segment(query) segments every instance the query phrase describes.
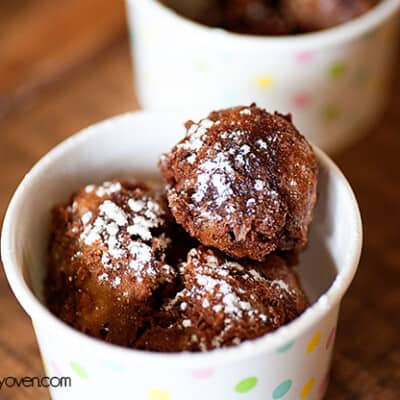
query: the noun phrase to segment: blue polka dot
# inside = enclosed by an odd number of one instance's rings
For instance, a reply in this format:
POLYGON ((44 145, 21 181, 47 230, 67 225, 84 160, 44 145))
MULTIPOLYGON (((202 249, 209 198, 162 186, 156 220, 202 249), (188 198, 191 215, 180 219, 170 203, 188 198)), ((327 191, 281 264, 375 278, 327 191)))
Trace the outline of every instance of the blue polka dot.
POLYGON ((292 381, 289 379, 288 379, 279 384, 273 392, 272 395, 273 400, 277 400, 280 399, 288 393, 292 385, 292 381))
POLYGON ((277 349, 276 351, 279 353, 284 353, 288 351, 294 344, 295 342, 293 341, 291 341, 289 342, 283 346, 277 349))

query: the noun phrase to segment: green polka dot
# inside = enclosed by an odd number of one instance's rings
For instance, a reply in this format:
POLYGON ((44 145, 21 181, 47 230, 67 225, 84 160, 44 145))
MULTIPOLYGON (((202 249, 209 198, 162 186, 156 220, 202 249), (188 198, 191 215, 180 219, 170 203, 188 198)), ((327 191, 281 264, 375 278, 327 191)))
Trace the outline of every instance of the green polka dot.
POLYGON ((250 391, 257 385, 258 379, 255 377, 249 377, 240 381, 235 387, 235 391, 238 393, 246 393, 250 391))
POLYGON ((284 353, 290 349, 294 344, 294 341, 291 341, 289 342, 283 346, 277 349, 276 351, 279 353, 284 353))
POLYGON ((364 70, 365 69, 360 69, 355 75, 354 81, 356 86, 359 87, 363 87, 367 85, 369 81, 369 75, 368 71, 364 70))
POLYGON ((375 38, 378 34, 378 30, 373 30, 368 32, 364 35, 364 39, 369 40, 371 40, 375 38))
POLYGON ((289 379, 284 381, 276 387, 272 394, 272 398, 275 400, 280 399, 288 393, 292 385, 292 381, 289 379))
POLYGON ((334 64, 329 68, 329 76, 334 79, 338 78, 343 75, 346 69, 345 64, 342 62, 338 62, 334 64))
POLYGON ((84 368, 77 363, 75 362, 71 362, 71 367, 76 374, 81 378, 83 379, 87 379, 88 378, 88 374, 84 368))
POLYGON ((340 117, 340 111, 338 107, 334 105, 327 105, 323 108, 322 113, 322 117, 328 122, 332 122, 336 120, 340 117))

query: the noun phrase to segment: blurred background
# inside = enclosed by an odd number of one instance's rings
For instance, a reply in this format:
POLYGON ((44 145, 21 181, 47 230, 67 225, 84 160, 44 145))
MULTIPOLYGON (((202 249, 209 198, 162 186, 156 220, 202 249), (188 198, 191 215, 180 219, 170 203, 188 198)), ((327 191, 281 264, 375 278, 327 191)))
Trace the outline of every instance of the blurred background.
MULTIPOLYGON (((124 4, 123 0, 0 0, 0 216, 3 220, 7 205, 18 183, 33 164, 56 144, 83 127, 113 115, 137 109, 124 4)), ((333 157, 349 179, 359 200, 365 228, 365 243, 360 269, 349 293, 344 300, 334 359, 332 379, 326 399, 373 399, 398 400, 400 396, 400 348, 399 343, 400 321, 400 248, 399 244, 400 200, 400 52, 397 56, 396 72, 391 95, 383 116, 378 123, 370 128, 362 140, 333 157)), ((44 374, 30 322, 11 293, 0 268, 0 376, 39 376, 44 374)), ((49 399, 47 390, 43 388, 14 388, 0 391, 0 399, 49 399)))

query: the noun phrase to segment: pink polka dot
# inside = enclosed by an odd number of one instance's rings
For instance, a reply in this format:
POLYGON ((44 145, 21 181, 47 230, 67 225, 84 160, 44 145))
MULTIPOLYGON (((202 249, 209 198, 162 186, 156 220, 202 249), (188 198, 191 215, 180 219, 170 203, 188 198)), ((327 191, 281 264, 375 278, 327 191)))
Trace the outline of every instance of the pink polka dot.
POLYGON ((327 389, 329 382, 329 376, 327 375, 321 382, 318 389, 319 395, 322 396, 324 395, 327 389))
POLYGON ((61 371, 56 363, 52 360, 50 362, 50 367, 51 365, 53 375, 60 377, 62 377, 63 376, 61 371))
POLYGON ((295 95, 294 96, 292 100, 293 106, 297 108, 304 108, 308 106, 310 104, 311 100, 311 96, 307 93, 299 93, 295 95))
POLYGON ((326 342, 325 349, 326 347, 326 350, 330 348, 330 347, 334 341, 335 336, 336 332, 336 327, 333 327, 331 331, 326 342))
POLYGON ((200 370, 197 370, 192 372, 192 376, 197 379, 205 379, 209 378, 213 375, 215 371, 212 369, 204 369, 200 370))
POLYGON ((300 53, 299 53, 296 55, 296 59, 298 63, 304 64, 308 63, 312 61, 314 57, 313 53, 309 51, 305 51, 300 53))

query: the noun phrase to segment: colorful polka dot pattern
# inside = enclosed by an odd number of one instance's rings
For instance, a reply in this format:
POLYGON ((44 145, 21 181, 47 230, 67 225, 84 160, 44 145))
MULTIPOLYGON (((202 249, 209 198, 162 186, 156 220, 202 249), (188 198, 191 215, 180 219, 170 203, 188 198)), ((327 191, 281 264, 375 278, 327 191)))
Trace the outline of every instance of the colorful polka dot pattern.
POLYGON ((256 80, 257 86, 261 88, 269 88, 273 85, 274 81, 272 77, 268 75, 262 75, 264 76, 259 76, 256 80))
POLYGON ((71 367, 74 372, 81 378, 84 379, 88 379, 88 374, 86 370, 79 364, 77 362, 73 361, 72 363, 71 361, 71 367))
POLYGON ((161 389, 150 389, 147 394, 149 400, 171 400, 171 395, 168 391, 161 389))
POLYGON ((139 40, 146 45, 134 47, 135 54, 139 50, 137 74, 142 86, 138 97, 149 107, 164 109, 179 108, 207 108, 211 97, 216 109, 254 102, 272 111, 276 109, 284 113, 292 113, 295 124, 317 145, 329 152, 339 148, 356 137, 356 133, 365 130, 365 124, 376 108, 375 98, 383 97, 387 74, 387 61, 391 47, 396 41, 394 24, 385 24, 380 27, 375 27, 345 43, 332 43, 332 46, 309 45, 269 47, 261 44, 246 46, 245 42, 234 45, 220 45, 225 43, 224 35, 215 34, 215 41, 208 46, 187 46, 185 41, 172 47, 171 57, 167 57, 160 74, 159 49, 164 48, 169 32, 161 25, 140 21, 134 32, 141 37, 132 38, 134 42, 139 40), (172 98, 164 93, 175 93, 172 98), (371 54, 376 58, 372 63, 371 54), (150 34, 153 29, 157 34, 150 34))
MULTIPOLYGON (((343 128, 354 126, 353 121, 347 121, 355 116, 351 107, 343 106, 343 97, 338 101, 336 93, 338 85, 345 87, 350 87, 361 96, 363 92, 367 92, 372 85, 374 74, 368 63, 363 63, 353 68, 351 60, 339 59, 328 63, 321 72, 320 79, 324 78, 325 86, 323 90, 327 94, 325 99, 308 87, 288 91, 286 86, 287 82, 275 73, 269 73, 251 76, 248 86, 244 91, 249 90, 255 91, 252 96, 253 100, 259 95, 257 102, 262 105, 263 100, 259 100, 264 97, 270 101, 276 93, 279 99, 281 89, 285 94, 284 105, 280 105, 283 110, 298 113, 316 121, 315 124, 332 128, 339 126, 343 128), (320 98, 324 99, 325 104, 319 104, 320 98), (334 88, 331 95, 329 88, 334 88)), ((301 68, 304 72, 318 62, 318 54, 311 51, 304 51, 294 55, 293 62, 297 65, 293 68, 301 68)), ((241 95, 234 89, 230 90, 225 86, 219 95, 221 108, 232 106, 243 102, 241 95)), ((197 76, 206 79, 213 65, 199 59, 193 59, 192 67, 197 76)), ((144 70, 143 79, 151 85, 159 85, 163 83, 161 77, 155 77, 144 70)), ((234 61, 224 56, 221 62, 230 64, 234 61)))
POLYGON ((322 109, 322 116, 325 121, 331 123, 335 121, 340 117, 340 112, 341 114, 339 107, 333 104, 326 104, 322 109))
POLYGON ((297 63, 302 64, 307 64, 314 60, 314 56, 313 52, 309 51, 306 51, 296 54, 296 59, 297 63))
POLYGON ((294 341, 291 341, 287 343, 281 347, 277 349, 277 352, 280 353, 284 353, 291 349, 294 344, 294 341))
POLYGON ((51 359, 50 364, 51 370, 53 375, 60 377, 64 375, 60 369, 57 363, 52 360, 51 359))
MULTIPOLYGON (((257 393, 255 397, 262 396, 263 400, 288 400, 293 399, 306 400, 312 397, 320 398, 325 392, 330 378, 325 372, 322 377, 317 375, 310 376, 302 382, 295 376, 283 376, 281 380, 274 383, 270 381, 270 374, 261 375, 256 374, 245 376, 233 382, 228 397, 245 399, 247 393, 257 393), (266 384, 271 386, 266 392, 266 384), (259 387, 259 392, 253 391, 259 387)), ((328 329, 312 331, 306 340, 292 340, 275 349, 275 357, 280 360, 290 359, 292 351, 303 351, 304 357, 311 362, 315 361, 314 355, 318 357, 324 356, 328 357, 333 345, 336 333, 336 325, 331 325, 328 329)), ((223 371, 212 368, 202 368, 187 371, 188 384, 192 387, 204 385, 209 388, 214 383, 224 390, 228 389, 223 371)), ((181 385, 172 385, 172 387, 149 387, 145 393, 146 400, 170 400, 181 399, 180 395, 174 392, 175 388, 181 390, 181 385)), ((90 377, 85 365, 71 360, 70 367, 76 377, 86 380, 90 377)), ((102 366, 108 371, 116 369, 120 374, 125 372, 121 365, 117 365, 112 361, 103 360, 102 366)), ((60 372, 59 366, 55 366, 54 361, 50 359, 51 373, 60 372)), ((320 371, 314 371, 316 375, 320 371)))
POLYGON ((248 377, 244 379, 237 383, 235 387, 235 391, 238 393, 246 393, 252 390, 257 385, 258 379, 257 377, 251 376, 253 377, 248 377))
POLYGON ((288 379, 279 384, 273 392, 272 395, 272 399, 275 400, 281 399, 288 393, 292 386, 292 380, 288 379))
POLYGON ((292 103, 293 107, 297 109, 301 109, 305 108, 311 104, 312 99, 310 94, 303 92, 299 92, 301 93, 298 93, 293 96, 292 103))
POLYGON ((328 338, 326 342, 325 349, 328 350, 330 348, 334 341, 336 333, 336 327, 334 327, 329 334, 328 338))
POLYGON ((315 381, 315 380, 312 376, 303 387, 300 393, 300 397, 302 400, 307 398, 311 392, 313 388, 315 381))
POLYGON ((199 72, 203 72, 207 70, 207 67, 205 63, 200 61, 196 62, 195 63, 195 69, 199 72))
POLYGON ((209 378, 214 374, 214 370, 212 369, 201 369, 203 370, 198 370, 192 371, 192 374, 193 378, 198 379, 205 379, 209 378))
POLYGON ((342 62, 339 61, 339 62, 334 63, 329 69, 329 76, 334 79, 341 77, 345 72, 346 70, 346 65, 342 62))
MULTIPOLYGON (((335 60, 326 67, 326 77, 332 82, 331 85, 336 85, 340 79, 346 78, 345 85, 351 84, 357 90, 361 90, 368 86, 371 81, 371 75, 367 65, 360 66, 358 70, 349 74, 348 62, 344 60, 335 60)), ((288 100, 288 104, 291 110, 301 112, 310 112, 315 109, 318 103, 315 94, 306 89, 291 94, 288 100)), ((321 106, 319 113, 321 117, 321 121, 327 125, 331 125, 339 121, 343 121, 343 114, 339 104, 332 102, 321 106)), ((269 89, 276 86, 276 77, 269 74, 256 76, 256 87, 262 90, 269 89)), ((305 68, 316 59, 316 55, 310 51, 305 51, 295 55, 295 61, 301 68, 305 68)), ((232 105, 232 99, 228 105, 232 105)), ((235 95, 229 98, 235 98, 235 95)))
POLYGON ((321 332, 318 331, 312 338, 309 342, 307 346, 306 351, 308 353, 312 353, 318 345, 320 341, 321 337, 321 332))
POLYGON ((321 381, 318 392, 320 397, 322 397, 325 393, 327 389, 329 382, 329 377, 327 374, 321 381))

